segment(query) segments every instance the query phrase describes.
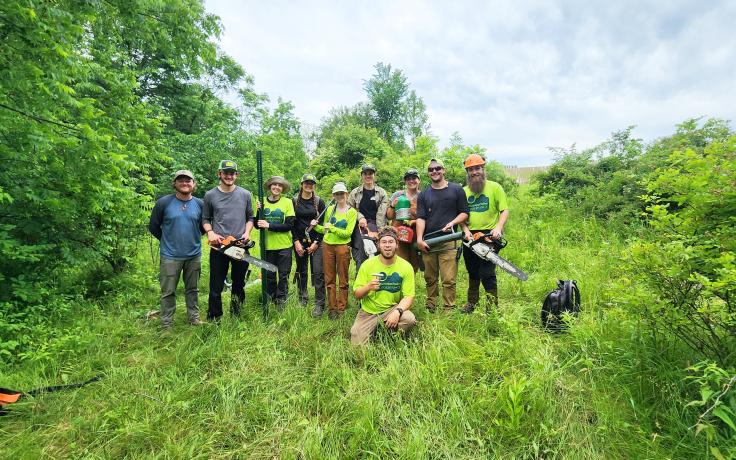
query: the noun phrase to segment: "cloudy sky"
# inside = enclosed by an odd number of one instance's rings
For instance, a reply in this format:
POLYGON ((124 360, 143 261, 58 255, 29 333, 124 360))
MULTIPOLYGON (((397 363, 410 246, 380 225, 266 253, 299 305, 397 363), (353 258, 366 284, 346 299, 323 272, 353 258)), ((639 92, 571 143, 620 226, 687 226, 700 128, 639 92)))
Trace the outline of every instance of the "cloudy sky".
POLYGON ((372 76, 376 62, 388 63, 404 72, 411 86, 426 102, 433 133, 445 146, 453 132, 459 132, 465 144, 479 144, 487 148, 490 157, 508 165, 544 165, 553 161, 548 146, 592 146, 607 138, 611 132, 636 124, 635 134, 647 141, 673 132, 674 125, 690 117, 736 118, 736 35, 733 24, 736 17, 736 1, 476 1, 281 1, 206 0, 207 10, 220 16, 225 29, 219 46, 255 77, 257 91, 294 102, 296 115, 304 122, 316 126, 332 107, 352 105, 365 99, 362 82, 372 76))

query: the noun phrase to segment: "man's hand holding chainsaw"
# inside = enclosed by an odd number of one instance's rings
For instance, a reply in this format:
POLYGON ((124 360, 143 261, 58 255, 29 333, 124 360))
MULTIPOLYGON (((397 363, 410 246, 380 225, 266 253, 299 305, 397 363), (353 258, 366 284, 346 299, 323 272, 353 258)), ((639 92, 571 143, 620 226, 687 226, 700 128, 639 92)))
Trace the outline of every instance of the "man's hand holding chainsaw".
MULTIPOLYGON (((503 235, 503 228, 508 217, 508 210, 504 210, 499 217, 499 221, 495 227, 488 232, 487 236, 485 236, 484 240, 489 243, 493 240, 499 240, 503 235)), ((461 227, 466 241, 473 241, 475 237, 470 230, 466 222, 462 222, 461 227)))
MULTIPOLYGON (((209 224, 204 225, 208 239, 209 246, 217 247, 222 245, 226 237, 221 236, 213 230, 209 224)), ((250 239, 250 232, 253 226, 252 222, 248 222, 246 225, 246 230, 240 238, 242 240, 241 244, 246 244, 250 239)))
POLYGON ((208 239, 209 246, 217 246, 221 245, 221 242, 223 238, 222 236, 213 231, 212 227, 208 224, 204 225, 208 239))

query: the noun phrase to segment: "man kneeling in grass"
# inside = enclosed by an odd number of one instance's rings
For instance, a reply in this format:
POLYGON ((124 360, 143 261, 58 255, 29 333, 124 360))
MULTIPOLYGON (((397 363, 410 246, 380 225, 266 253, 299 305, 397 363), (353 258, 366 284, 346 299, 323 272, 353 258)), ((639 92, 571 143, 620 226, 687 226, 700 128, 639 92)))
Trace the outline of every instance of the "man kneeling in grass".
POLYGON ((351 331, 352 344, 361 345, 367 344, 378 326, 380 320, 389 329, 398 329, 406 334, 416 323, 415 315, 410 311, 415 295, 415 284, 414 271, 410 263, 397 256, 398 238, 395 230, 391 227, 384 227, 379 234, 379 254, 367 260, 361 265, 355 281, 354 296, 362 302, 351 331))

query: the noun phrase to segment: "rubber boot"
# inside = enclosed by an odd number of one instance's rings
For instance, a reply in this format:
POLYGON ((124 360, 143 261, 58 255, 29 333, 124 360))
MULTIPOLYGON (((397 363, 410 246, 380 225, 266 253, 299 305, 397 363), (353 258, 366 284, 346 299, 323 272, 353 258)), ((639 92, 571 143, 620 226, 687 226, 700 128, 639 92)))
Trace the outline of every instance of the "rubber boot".
POLYGON ((472 313, 478 303, 480 295, 480 279, 469 279, 467 302, 461 310, 462 313, 472 313))

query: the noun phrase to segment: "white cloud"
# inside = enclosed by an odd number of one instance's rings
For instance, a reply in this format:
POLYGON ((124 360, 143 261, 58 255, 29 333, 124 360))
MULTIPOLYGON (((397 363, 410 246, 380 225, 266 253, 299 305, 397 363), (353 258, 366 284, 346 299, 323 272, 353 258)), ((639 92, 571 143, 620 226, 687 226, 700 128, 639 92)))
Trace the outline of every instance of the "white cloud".
POLYGON ((604 140, 613 131, 637 124, 636 134, 648 140, 673 132, 673 126, 687 118, 704 115, 731 119, 735 116, 736 41, 729 18, 736 17, 736 3, 727 1, 702 3, 693 1, 653 2, 443 2, 397 1, 352 2, 304 1, 246 2, 206 0, 207 9, 221 17, 225 29, 220 46, 255 76, 257 89, 294 102, 296 115, 309 124, 317 124, 331 107, 351 105, 364 100, 363 81, 372 75, 374 63, 381 61, 403 70, 412 86, 425 100, 434 134, 445 144, 453 132, 458 131, 466 143, 486 146, 493 157, 508 164, 548 164, 552 158, 546 147, 576 144, 582 149, 604 140))

